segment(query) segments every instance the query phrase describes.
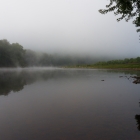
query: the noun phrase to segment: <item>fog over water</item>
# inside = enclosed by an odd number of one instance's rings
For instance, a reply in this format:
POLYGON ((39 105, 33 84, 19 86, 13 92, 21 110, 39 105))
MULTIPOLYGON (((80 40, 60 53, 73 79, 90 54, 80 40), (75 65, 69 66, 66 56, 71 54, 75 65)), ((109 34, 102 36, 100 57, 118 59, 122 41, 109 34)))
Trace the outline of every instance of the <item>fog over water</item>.
POLYGON ((17 42, 21 44, 24 48, 33 50, 44 51, 48 53, 73 54, 99 56, 122 57, 122 58, 129 57, 136 57, 140 55, 139 35, 136 31, 136 27, 132 24, 132 20, 127 23, 124 21, 118 22, 116 21, 117 17, 114 16, 112 12, 106 15, 101 15, 98 11, 99 9, 104 8, 109 1, 105 0, 85 0, 87 1, 81 0, 33 0, 28 1, 26 0, 1 0, 0 7, 1 26, 0 27, 1 34, 0 35, 0 39, 7 39, 10 43, 17 42))

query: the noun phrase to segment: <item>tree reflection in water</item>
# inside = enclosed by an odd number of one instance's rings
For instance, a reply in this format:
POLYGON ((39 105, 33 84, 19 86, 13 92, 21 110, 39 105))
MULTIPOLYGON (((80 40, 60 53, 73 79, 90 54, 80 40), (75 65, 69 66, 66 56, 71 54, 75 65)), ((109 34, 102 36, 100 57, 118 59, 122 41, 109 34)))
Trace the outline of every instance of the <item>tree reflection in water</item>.
POLYGON ((5 95, 5 96, 9 94, 9 93, 13 91, 13 92, 17 92, 23 89, 25 85, 28 85, 33 83, 39 79, 46 79, 51 76, 49 75, 51 74, 46 73, 48 72, 42 71, 43 72, 36 71, 20 70, 22 71, 14 70, 6 70, 4 71, 0 71, 0 95, 5 95))
MULTIPOLYGON (((135 117, 137 123, 137 127, 140 132, 140 115, 136 114, 135 117)), ((139 101, 139 105, 140 107, 140 103, 139 101)))
POLYGON ((9 94, 9 93, 13 91, 13 92, 17 92, 23 89, 25 85, 27 85, 31 84, 40 79, 45 80, 50 79, 48 78, 53 77, 53 75, 51 71, 30 71, 26 70, 28 71, 22 70, 21 71, 15 70, 11 71, 7 70, 9 71, 0 71, 0 95, 5 95, 5 96, 9 94))
MULTIPOLYGON (((133 96, 130 91, 131 96, 128 98, 128 94, 124 94, 124 99, 123 96, 118 95, 118 92, 113 94, 109 94, 105 93, 106 97, 104 99, 99 96, 103 96, 100 94, 101 90, 100 89, 102 86, 97 89, 98 94, 94 90, 94 96, 93 93, 94 87, 90 89, 86 88, 82 93, 80 89, 77 94, 77 88, 75 88, 75 83, 71 86, 67 85, 72 82, 75 77, 76 79, 76 84, 80 81, 85 80, 87 85, 91 82, 90 86, 84 86, 89 88, 94 85, 93 79, 100 82, 103 77, 97 77, 103 73, 99 71, 88 70, 89 71, 83 70, 73 71, 65 69, 65 70, 61 69, 62 70, 44 70, 38 71, 30 70, 0 71, 0 95, 7 95, 12 92, 17 92, 23 89, 25 85, 33 84, 35 82, 41 81, 39 84, 43 83, 42 81, 51 80, 55 80, 56 82, 49 82, 44 84, 41 88, 45 86, 45 90, 46 88, 48 92, 46 95, 43 91, 41 95, 36 95, 32 94, 26 104, 25 101, 29 96, 27 91, 27 93, 20 104, 18 101, 14 104, 12 97, 12 102, 16 107, 17 108, 10 106, 9 109, 6 114, 1 111, 1 114, 3 114, 3 118, 1 116, 1 122, 3 122, 2 119, 6 121, 0 126, 3 127, 6 123, 9 131, 9 122, 6 120, 8 115, 8 121, 11 115, 12 115, 10 123, 13 119, 13 122, 11 128, 15 127, 15 121, 16 119, 20 122, 12 132, 15 133, 17 129, 23 131, 22 126, 24 126, 25 130, 29 127, 28 129, 31 134, 35 134, 39 127, 44 131, 44 138, 46 135, 46 130, 48 131, 47 135, 51 136, 57 139, 57 136, 62 136, 58 134, 63 134, 62 131, 67 135, 65 139, 71 136, 71 140, 74 136, 76 137, 85 138, 98 137, 98 135, 103 134, 100 139, 106 139, 107 135, 110 135, 107 139, 111 139, 111 137, 116 136, 118 131, 119 137, 115 139, 130 139, 127 137, 128 129, 130 133, 133 128, 125 129, 124 132, 126 135, 123 134, 123 128, 126 128, 128 121, 131 121, 128 116, 122 116, 123 110, 118 109, 122 106, 116 108, 117 112, 110 113, 114 108, 116 103, 122 99, 121 102, 125 100, 126 102, 125 95, 126 95, 128 99, 133 96), (72 78, 72 81, 68 82, 65 88, 55 93, 59 93, 55 97, 51 92, 54 87, 56 83, 60 82, 60 87, 62 88, 66 78, 70 78, 66 82, 72 78), (17 111, 21 115, 17 118, 13 114, 14 111, 17 111), (116 117, 120 118, 116 121, 116 125, 114 125, 114 118, 118 118, 116 117), (53 88, 47 89, 50 85, 50 83, 52 84, 53 88), (111 99, 115 99, 112 102, 105 103, 111 99), (124 119, 128 120, 121 124, 120 123, 124 119), (65 80, 62 83, 58 80, 58 81, 56 79, 65 80), (67 89, 71 90, 65 95, 65 90, 67 93, 67 89), (34 119, 32 119, 36 113, 39 112, 34 119), (72 90, 68 87, 74 87, 74 90, 72 90), (100 107, 100 101, 104 102, 100 107), (80 79, 80 78, 85 75, 84 79, 80 79), (97 102, 95 98, 100 99, 99 103, 97 99, 97 102), (21 108, 16 105, 21 104, 21 108), (34 126, 39 126, 36 130, 34 126), (27 126, 29 121, 31 125, 27 126), (110 134, 110 128, 113 131, 110 134), (66 129, 69 125, 71 128, 66 129), (116 100, 113 95, 118 98, 116 100), (34 96, 36 98, 30 100, 34 96), (111 107, 107 108, 112 103, 111 107), (84 94, 88 91, 87 95, 84 94), (98 127, 96 130, 96 124, 98 127), (34 106, 33 108, 29 106, 34 106), (108 116, 108 111, 110 114, 108 116), (38 102, 35 100, 38 99, 38 102), (104 114, 107 114, 105 117, 104 114), (40 103, 40 107, 38 106, 40 103), (111 116, 109 120, 109 116, 111 116), (58 135, 56 136, 52 134, 58 135), (81 97, 78 96, 81 95, 81 97), (77 99, 74 98, 77 97, 77 99)), ((140 132, 140 115, 136 115, 133 111, 127 110, 133 116, 132 120, 137 122, 137 127, 140 132), (134 119, 134 114, 135 115, 135 121, 134 119)), ((101 85, 106 88, 106 83, 111 79, 105 79, 105 82, 101 82, 101 85)), ((132 121, 133 127, 136 131, 137 130, 136 126, 132 121)), ((8 109, 9 103, 4 101, 4 104, 8 103, 5 108, 8 109)), ((43 134, 42 131, 37 133, 37 136, 43 134)), ((24 97, 19 97, 14 96, 15 100, 24 97)), ((117 78, 120 80, 119 76, 120 74, 118 70, 117 78)), ((108 76, 113 76, 113 81, 115 82, 114 74, 108 76)), ((106 71, 103 76, 108 77, 106 71)), ((136 101, 138 98, 135 99, 132 103, 136 101)), ((112 73, 116 73, 116 71, 112 71, 112 73)), ((124 108, 125 104, 121 104, 124 108)), ((27 133, 23 133, 25 137, 27 133)), ((129 136, 132 136, 134 134, 129 134, 129 136)), ((122 76, 126 74, 121 73, 122 76)), ((80 88, 81 85, 82 84, 78 84, 80 88)), ((58 89, 59 85, 54 91, 58 89)), ((132 83, 131 79, 128 80, 132 83)), ((128 78, 126 76, 123 78, 128 78)), ((85 84, 84 81, 82 85, 85 84)), ((9 136, 11 134, 8 132, 9 136)))
MULTIPOLYGON (((69 72, 65 70, 63 72, 62 68, 60 72, 59 69, 54 69, 50 70, 46 69, 45 70, 41 69, 41 71, 38 67, 38 69, 32 69, 28 68, 30 69, 16 70, 17 69, 11 70, 0 70, 0 95, 7 95, 11 92, 17 92, 23 89, 25 85, 28 85, 33 83, 39 80, 45 80, 45 81, 49 79, 55 78, 62 78, 66 76, 72 78, 70 77, 75 77, 75 74, 73 75, 69 72)), ((72 73, 75 73, 79 76, 84 74, 85 71, 76 71, 72 73)))
POLYGON ((140 132, 140 115, 135 115, 135 118, 137 122, 137 127, 140 132))
POLYGON ((28 82, 29 80, 31 83, 32 79, 31 82, 30 79, 31 79, 30 75, 28 75, 22 72, 18 72, 12 71, 8 72, 10 71, 6 72, 8 71, 2 71, 4 72, 0 72, 0 95, 8 95, 11 91, 16 92, 17 92, 23 89, 24 87, 27 83, 27 76, 28 78, 28 82))

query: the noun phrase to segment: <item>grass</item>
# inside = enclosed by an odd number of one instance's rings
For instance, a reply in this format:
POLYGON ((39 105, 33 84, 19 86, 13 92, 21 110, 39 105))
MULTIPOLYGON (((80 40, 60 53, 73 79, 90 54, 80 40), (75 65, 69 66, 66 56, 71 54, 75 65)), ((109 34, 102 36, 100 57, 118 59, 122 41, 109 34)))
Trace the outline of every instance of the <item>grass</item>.
POLYGON ((140 70, 140 64, 138 63, 134 63, 136 64, 132 63, 130 64, 99 64, 85 65, 80 65, 70 66, 66 66, 66 68, 91 68, 106 69, 135 69, 140 70))

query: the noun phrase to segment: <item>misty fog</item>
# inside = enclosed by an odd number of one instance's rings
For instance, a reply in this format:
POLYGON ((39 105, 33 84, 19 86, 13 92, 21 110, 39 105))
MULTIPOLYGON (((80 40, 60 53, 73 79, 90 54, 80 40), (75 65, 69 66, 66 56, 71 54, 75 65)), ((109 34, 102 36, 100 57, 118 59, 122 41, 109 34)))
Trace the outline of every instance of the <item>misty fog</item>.
POLYGON ((106 15, 102 15, 97 11, 100 9, 105 8, 105 6, 109 1, 88 0, 84 1, 78 0, 40 0, 42 1, 36 0, 32 1, 22 0, 1 0, 0 10, 1 24, 0 29, 1 33, 0 35, 0 39, 7 39, 11 43, 19 42, 24 48, 47 53, 52 54, 81 56, 87 57, 87 56, 95 58, 107 58, 111 59, 116 58, 122 59, 120 58, 136 57, 140 55, 139 39, 139 35, 136 31, 136 27, 132 23, 131 19, 127 24, 125 21, 117 22, 116 18, 112 12, 106 15))

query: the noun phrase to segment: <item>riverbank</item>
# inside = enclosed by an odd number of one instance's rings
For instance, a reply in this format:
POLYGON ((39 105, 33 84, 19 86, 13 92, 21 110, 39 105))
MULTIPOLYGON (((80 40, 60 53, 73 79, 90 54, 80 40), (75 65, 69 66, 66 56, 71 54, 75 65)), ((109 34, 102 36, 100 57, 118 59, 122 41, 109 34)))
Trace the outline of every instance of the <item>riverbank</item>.
MULTIPOLYGON (((79 69, 77 68, 82 69, 100 69, 115 70, 130 71, 140 71, 140 66, 136 65, 120 64, 119 65, 117 64, 111 65, 113 64, 109 65, 110 64, 106 65, 100 65, 94 64, 96 65, 83 65, 69 66, 63 67, 66 68, 74 68, 79 69)), ((130 76, 126 78, 131 79, 132 79, 134 84, 140 84, 140 75, 136 75, 138 76, 130 76)), ((124 77, 122 76, 121 76, 119 77, 124 77)))
POLYGON ((140 71, 140 64, 101 64, 103 65, 99 64, 93 64, 91 65, 81 65, 69 66, 65 66, 65 68, 85 68, 90 69, 88 68, 93 69, 111 69, 116 70, 114 69, 119 70, 135 70, 140 71))

